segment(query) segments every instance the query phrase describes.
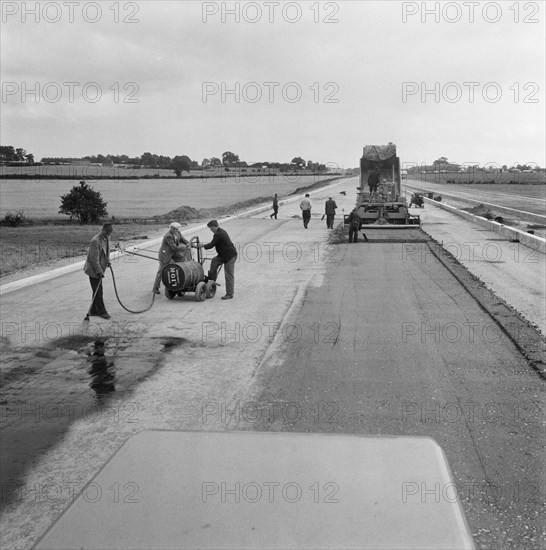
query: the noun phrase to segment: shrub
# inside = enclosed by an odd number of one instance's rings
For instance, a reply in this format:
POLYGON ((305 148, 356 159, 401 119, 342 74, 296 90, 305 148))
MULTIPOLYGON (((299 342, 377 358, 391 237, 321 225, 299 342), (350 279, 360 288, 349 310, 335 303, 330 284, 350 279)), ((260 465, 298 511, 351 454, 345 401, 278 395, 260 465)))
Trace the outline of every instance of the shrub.
POLYGON ((99 219, 107 216, 106 205, 108 204, 103 200, 100 192, 96 191, 84 181, 80 181, 79 186, 74 186, 69 193, 61 197, 61 206, 58 213, 69 215, 71 219, 77 218, 81 224, 97 222, 99 219))
POLYGON ((15 214, 8 212, 2 220, 2 225, 13 227, 17 227, 22 225, 26 222, 23 211, 20 211, 15 214))

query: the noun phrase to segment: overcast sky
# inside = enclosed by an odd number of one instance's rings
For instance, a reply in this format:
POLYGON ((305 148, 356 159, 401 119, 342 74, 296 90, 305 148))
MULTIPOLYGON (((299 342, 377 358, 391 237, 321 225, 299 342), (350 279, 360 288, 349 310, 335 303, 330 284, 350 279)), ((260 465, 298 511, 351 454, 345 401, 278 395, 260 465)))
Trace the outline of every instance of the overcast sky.
POLYGON ((289 161, 295 156, 346 167, 356 167, 364 145, 396 142, 403 163, 429 163, 441 156, 460 163, 534 163, 545 167, 545 2, 401 2, 397 1, 277 2, 205 2, 156 0, 133 2, 2 2, 1 65, 2 90, 1 144, 24 148, 39 160, 45 156, 77 157, 101 153, 139 156, 146 151, 172 156, 185 154, 198 161, 230 150, 249 163, 260 161, 289 161))

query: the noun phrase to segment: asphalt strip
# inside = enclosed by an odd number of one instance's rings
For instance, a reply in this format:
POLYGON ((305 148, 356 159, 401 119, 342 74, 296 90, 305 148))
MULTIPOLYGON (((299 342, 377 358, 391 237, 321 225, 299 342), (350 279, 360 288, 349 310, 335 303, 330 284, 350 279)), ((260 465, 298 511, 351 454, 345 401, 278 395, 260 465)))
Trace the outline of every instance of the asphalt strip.
POLYGON ((473 275, 448 251, 441 246, 436 240, 430 237, 434 244, 428 241, 427 246, 434 255, 450 272, 463 287, 476 301, 483 310, 487 312, 508 337, 510 338, 517 348, 528 361, 530 366, 537 371, 541 378, 546 379, 546 363, 543 358, 546 350, 546 340, 534 326, 522 316, 510 305, 488 288, 484 284, 480 279, 473 275))

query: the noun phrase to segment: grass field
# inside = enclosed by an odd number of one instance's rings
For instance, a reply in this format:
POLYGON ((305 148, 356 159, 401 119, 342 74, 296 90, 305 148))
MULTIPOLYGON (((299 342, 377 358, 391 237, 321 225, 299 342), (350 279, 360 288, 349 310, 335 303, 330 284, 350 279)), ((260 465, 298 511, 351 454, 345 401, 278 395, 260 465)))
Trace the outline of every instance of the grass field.
POLYGON ((494 173, 481 170, 464 172, 428 173, 413 172, 408 174, 408 179, 425 182, 440 183, 471 184, 477 184, 481 185, 488 184, 504 184, 527 185, 546 184, 546 172, 514 172, 494 173))
MULTIPOLYGON (((103 198, 107 203, 108 216, 138 218, 162 215, 180 206, 189 206, 198 209, 220 207, 262 196, 273 196, 276 192, 280 196, 288 195, 298 189, 332 178, 331 174, 319 176, 308 175, 290 176, 249 176, 232 178, 186 179, 97 180, 87 181, 96 191, 100 191, 103 198)), ((77 182, 73 180, 0 180, 0 219, 8 212, 24 212, 25 217, 35 219, 68 219, 65 215, 58 214, 61 196, 69 192, 77 182)))

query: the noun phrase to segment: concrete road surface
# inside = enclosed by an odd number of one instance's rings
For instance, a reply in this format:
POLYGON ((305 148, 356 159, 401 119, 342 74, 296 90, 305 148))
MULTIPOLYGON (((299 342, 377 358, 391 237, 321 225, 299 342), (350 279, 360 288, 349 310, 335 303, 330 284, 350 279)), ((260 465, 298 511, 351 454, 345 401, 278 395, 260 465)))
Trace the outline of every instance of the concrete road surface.
MULTIPOLYGON (((339 207, 349 211, 354 203, 354 179, 332 191, 312 193, 313 216, 308 230, 303 229, 297 202, 281 206, 278 220, 269 220, 269 212, 227 223, 225 228, 240 250, 234 300, 222 301, 223 285, 215 298, 198 304, 190 294, 172 301, 160 295, 150 310, 138 316, 125 312, 115 299, 110 276, 106 278, 105 299, 112 320, 92 318, 90 324, 81 324, 91 298, 88 282, 80 271, 2 296, 4 346, 1 438, 9 443, 2 454, 2 548, 29 548, 129 436, 145 429, 318 431, 346 433, 431 435, 444 448, 457 482, 456 493, 449 487, 419 487, 415 500, 461 498, 477 548, 540 548, 543 544, 544 464, 540 453, 544 440, 544 383, 498 326, 440 263, 409 253, 405 243, 329 244, 325 221, 321 222, 324 202, 332 192, 339 207)), ((143 258, 128 258, 113 264, 121 300, 133 310, 147 307, 157 263, 143 258)), ((207 242, 212 234, 205 228, 198 235, 207 242)))

